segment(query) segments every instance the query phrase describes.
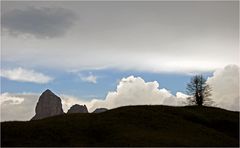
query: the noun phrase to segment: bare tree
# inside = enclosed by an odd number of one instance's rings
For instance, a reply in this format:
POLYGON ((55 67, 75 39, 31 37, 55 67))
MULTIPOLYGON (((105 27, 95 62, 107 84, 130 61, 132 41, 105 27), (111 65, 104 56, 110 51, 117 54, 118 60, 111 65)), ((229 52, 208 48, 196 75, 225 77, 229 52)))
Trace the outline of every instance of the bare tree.
POLYGON ((190 83, 187 84, 187 93, 190 97, 188 99, 188 103, 192 105, 194 104, 199 106, 206 105, 212 105, 213 103, 213 102, 210 97, 211 97, 211 89, 209 85, 207 84, 206 83, 206 79, 204 79, 202 75, 197 75, 193 77, 192 76, 190 83))

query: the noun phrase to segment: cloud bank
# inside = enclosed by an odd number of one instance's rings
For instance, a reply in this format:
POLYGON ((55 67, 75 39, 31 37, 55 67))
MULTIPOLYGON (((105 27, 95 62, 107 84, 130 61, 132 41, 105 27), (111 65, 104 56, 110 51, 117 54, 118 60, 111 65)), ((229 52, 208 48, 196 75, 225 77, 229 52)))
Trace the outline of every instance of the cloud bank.
POLYGON ((24 98, 20 97, 10 96, 9 93, 5 93, 1 94, 1 100, 0 101, 1 105, 4 104, 2 105, 7 104, 21 104, 24 100, 24 98))
MULTIPOLYGON (((115 91, 109 92, 104 100, 97 99, 89 100, 89 101, 76 97, 62 94, 58 95, 62 98, 63 110, 66 112, 72 105, 77 104, 86 104, 90 112, 100 107, 105 107, 109 109, 127 105, 145 105, 143 104, 152 105, 157 104, 177 106, 181 106, 185 105, 186 99, 188 96, 181 92, 177 92, 175 96, 168 90, 164 88, 159 88, 160 84, 156 81, 150 82, 146 82, 140 77, 129 76, 120 80, 115 91)), ((212 100, 215 102, 216 106, 230 110, 239 111, 239 67, 235 65, 229 65, 222 69, 220 69, 214 72, 213 76, 208 78, 207 83, 213 88, 212 95, 212 100)), ((16 94, 4 93, 0 95, 3 99, 1 102, 2 121, 7 120, 28 120, 34 115, 34 111, 39 94, 16 94)))
POLYGON ((2 22, 3 28, 16 35, 3 34, 2 39, 2 61, 23 66, 29 68, 41 67, 69 71, 73 69, 81 70, 85 69, 89 70, 96 69, 110 68, 124 70, 146 71, 151 72, 179 72, 184 73, 213 71, 230 63, 239 64, 239 2, 235 1, 223 2, 211 1, 202 1, 194 2, 190 1, 180 2, 175 1, 166 2, 162 1, 136 2, 127 1, 123 2, 113 2, 109 1, 101 2, 83 2, 65 1, 51 2, 47 1, 43 2, 12 2, 6 1, 2 3, 2 22), (37 37, 39 38, 26 37, 26 33, 37 37), (52 39, 44 39, 48 37, 52 39))
POLYGON ((29 120, 34 116, 35 112, 35 107, 39 96, 36 94, 16 94, 4 93, 2 94, 1 95, 1 121, 10 121, 19 120, 24 121, 29 120))
POLYGON ((1 77, 7 78, 7 79, 15 81, 24 82, 28 82, 42 84, 48 83, 53 80, 53 78, 44 74, 37 72, 36 72, 33 70, 26 69, 19 67, 18 68, 12 69, 1 69, 1 77))

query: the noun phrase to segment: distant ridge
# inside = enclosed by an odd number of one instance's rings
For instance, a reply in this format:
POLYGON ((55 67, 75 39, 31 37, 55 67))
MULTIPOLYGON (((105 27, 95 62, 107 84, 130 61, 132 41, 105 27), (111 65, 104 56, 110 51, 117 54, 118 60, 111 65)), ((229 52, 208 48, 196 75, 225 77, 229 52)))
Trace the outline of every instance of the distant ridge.
POLYGON ((109 109, 103 108, 98 108, 94 110, 93 113, 101 113, 107 111, 109 109))

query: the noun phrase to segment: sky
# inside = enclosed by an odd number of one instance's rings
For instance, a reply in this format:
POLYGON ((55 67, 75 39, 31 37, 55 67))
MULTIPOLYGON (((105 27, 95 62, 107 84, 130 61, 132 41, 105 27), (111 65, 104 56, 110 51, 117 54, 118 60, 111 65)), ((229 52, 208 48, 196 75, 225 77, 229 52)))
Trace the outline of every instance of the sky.
POLYGON ((101 1, 81 2, 77 1, 65 2, 48 1, 42 2, 27 1, 23 2, 6 1, 1 3, 1 112, 2 120, 29 120, 34 113, 35 104, 40 94, 47 89, 51 90, 62 98, 63 107, 65 111, 75 103, 86 104, 91 111, 98 107, 112 108, 124 105, 151 104, 181 105, 186 96, 186 85, 194 74, 202 74, 213 87, 213 98, 216 106, 231 110, 239 110, 239 5, 239 1, 197 1, 172 1, 132 2, 128 1, 122 2, 101 1), (16 116, 15 112, 20 112, 16 116))

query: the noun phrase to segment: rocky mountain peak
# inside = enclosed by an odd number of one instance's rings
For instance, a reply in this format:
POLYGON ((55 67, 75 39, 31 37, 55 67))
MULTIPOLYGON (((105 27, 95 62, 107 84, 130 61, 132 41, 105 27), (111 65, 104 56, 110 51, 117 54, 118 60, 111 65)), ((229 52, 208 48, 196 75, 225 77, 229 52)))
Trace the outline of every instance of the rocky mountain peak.
POLYGON ((50 90, 48 89, 42 93, 41 96, 40 96, 35 109, 36 114, 35 115, 32 119, 33 120, 41 119, 52 116, 64 114, 62 107, 61 99, 50 90))
POLYGON ((74 105, 69 109, 67 113, 88 113, 88 109, 87 109, 86 105, 82 105, 76 104, 74 105))
POLYGON ((54 94, 50 89, 46 89, 48 90, 46 90, 41 94, 54 94))

